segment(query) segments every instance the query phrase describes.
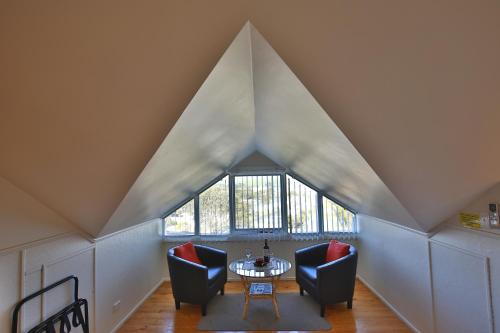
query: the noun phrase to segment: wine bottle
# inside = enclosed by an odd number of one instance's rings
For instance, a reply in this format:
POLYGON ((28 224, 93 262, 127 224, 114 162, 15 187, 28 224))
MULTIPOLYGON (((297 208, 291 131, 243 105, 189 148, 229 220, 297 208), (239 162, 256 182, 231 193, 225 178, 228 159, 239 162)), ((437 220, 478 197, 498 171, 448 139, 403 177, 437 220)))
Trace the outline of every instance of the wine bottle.
POLYGON ((263 255, 264 261, 265 263, 269 263, 270 259, 270 250, 268 245, 268 241, 269 240, 265 239, 265 244, 263 250, 263 255))

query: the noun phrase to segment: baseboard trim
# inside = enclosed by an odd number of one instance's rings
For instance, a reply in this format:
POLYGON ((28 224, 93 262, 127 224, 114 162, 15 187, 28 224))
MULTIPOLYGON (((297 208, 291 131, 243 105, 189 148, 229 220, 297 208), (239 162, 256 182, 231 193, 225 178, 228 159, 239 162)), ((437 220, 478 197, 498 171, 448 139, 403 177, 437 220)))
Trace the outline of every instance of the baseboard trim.
POLYGON ((373 293, 388 307, 414 332, 417 333, 422 333, 404 316, 387 300, 372 286, 362 277, 359 275, 357 275, 357 278, 373 293))
POLYGON ((125 316, 124 316, 110 332, 111 333, 116 333, 125 323, 138 309, 166 280, 163 278, 138 302, 125 316))

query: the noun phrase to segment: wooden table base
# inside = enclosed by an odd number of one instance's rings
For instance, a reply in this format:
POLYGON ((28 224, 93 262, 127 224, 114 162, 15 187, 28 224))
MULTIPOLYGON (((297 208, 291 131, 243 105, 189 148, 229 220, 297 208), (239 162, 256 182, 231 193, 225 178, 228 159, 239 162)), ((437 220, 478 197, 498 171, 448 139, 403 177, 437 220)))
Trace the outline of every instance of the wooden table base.
POLYGON ((254 280, 254 278, 252 278, 241 276, 242 283, 244 288, 245 300, 243 311, 243 319, 246 319, 247 317, 249 303, 251 298, 256 300, 263 299, 271 299, 273 305, 276 318, 280 319, 280 315, 276 296, 277 284, 279 280, 280 276, 271 277, 266 279, 267 278, 258 278, 258 280, 254 280), (272 286, 272 293, 269 295, 251 295, 250 290, 251 284, 255 282, 271 282, 272 286))

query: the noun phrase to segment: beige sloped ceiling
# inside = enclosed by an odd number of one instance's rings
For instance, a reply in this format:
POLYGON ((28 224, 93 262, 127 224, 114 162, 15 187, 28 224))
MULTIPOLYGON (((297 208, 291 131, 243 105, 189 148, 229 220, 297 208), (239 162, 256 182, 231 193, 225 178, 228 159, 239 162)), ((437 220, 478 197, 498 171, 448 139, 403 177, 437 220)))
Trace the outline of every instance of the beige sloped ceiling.
POLYGON ((251 27, 251 48, 253 63, 254 94, 256 118, 256 139, 257 149, 273 159, 277 163, 286 167, 322 190, 361 213, 392 221, 416 229, 422 229, 392 193, 342 132, 273 49, 256 29, 251 27))
POLYGON ((255 151, 255 118, 252 76, 252 65, 250 45, 250 35, 247 28, 241 31, 224 54, 196 94, 127 194, 100 234, 113 232, 160 216, 193 194, 230 167, 255 151))
MULTIPOLYGON (((350 1, 193 1, 68 1, 0 1, 0 175, 94 236, 100 233, 127 193, 245 22, 249 20, 253 23, 388 188, 424 230, 428 230, 447 218, 499 180, 500 104, 500 42, 500 3, 493 1, 421 1, 408 3, 395 0, 362 2, 350 1)), ((276 157, 284 162, 287 156, 276 157)))
POLYGON ((42 204, 0 176, 0 251, 14 247, 18 245, 52 237, 56 235, 78 230, 69 222, 65 220, 42 204))

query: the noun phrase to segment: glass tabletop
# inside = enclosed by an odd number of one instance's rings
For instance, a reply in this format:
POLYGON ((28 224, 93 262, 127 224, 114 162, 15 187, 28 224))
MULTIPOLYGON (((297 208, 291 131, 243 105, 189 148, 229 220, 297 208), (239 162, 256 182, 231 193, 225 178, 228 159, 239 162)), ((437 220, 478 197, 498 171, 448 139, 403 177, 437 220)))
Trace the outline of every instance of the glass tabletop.
POLYGON ((291 267, 291 263, 284 259, 273 257, 268 265, 261 267, 257 267, 253 265, 254 260, 240 259, 231 262, 229 266, 229 270, 241 276, 248 277, 257 278, 272 277, 279 276, 287 272, 291 267))

